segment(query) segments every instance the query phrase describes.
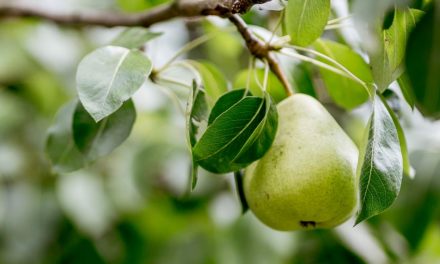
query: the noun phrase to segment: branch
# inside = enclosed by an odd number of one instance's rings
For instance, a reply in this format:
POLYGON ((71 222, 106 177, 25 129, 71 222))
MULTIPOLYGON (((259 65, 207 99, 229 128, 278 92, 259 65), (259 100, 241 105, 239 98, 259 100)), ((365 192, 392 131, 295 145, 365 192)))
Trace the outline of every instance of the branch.
POLYGON ((285 88, 287 96, 293 94, 291 86, 276 60, 274 55, 269 52, 274 49, 265 43, 254 35, 249 29, 244 21, 236 14, 246 12, 255 4, 261 4, 270 0, 178 0, 168 4, 164 4, 142 12, 133 14, 113 13, 72 13, 68 14, 54 13, 46 10, 20 6, 0 6, 0 19, 21 17, 26 18, 36 18, 54 22, 63 25, 80 25, 85 26, 90 25, 110 27, 119 26, 139 26, 148 27, 154 24, 179 17, 195 17, 213 15, 228 18, 235 26, 245 41, 248 48, 252 55, 260 59, 267 60, 271 70, 281 82, 285 88))
POLYGON ((288 80, 275 57, 271 52, 275 49, 264 42, 260 39, 255 36, 250 30, 244 21, 237 15, 230 15, 229 19, 236 27, 239 32, 245 41, 248 49, 252 55, 258 58, 263 60, 267 60, 270 68, 283 85, 285 89, 287 96, 290 96, 294 93, 288 80))
POLYGON ((35 8, 16 5, 0 5, 0 19, 17 17, 30 18, 38 18, 54 22, 58 24, 67 25, 92 25, 109 27, 120 26, 139 26, 148 27, 156 23, 166 21, 178 17, 193 17, 213 15, 217 16, 226 17, 230 14, 243 13, 247 11, 256 3, 267 2, 268 0, 211 0, 177 0, 174 2, 161 5, 143 12, 131 14, 115 13, 56 13, 39 8, 35 8))

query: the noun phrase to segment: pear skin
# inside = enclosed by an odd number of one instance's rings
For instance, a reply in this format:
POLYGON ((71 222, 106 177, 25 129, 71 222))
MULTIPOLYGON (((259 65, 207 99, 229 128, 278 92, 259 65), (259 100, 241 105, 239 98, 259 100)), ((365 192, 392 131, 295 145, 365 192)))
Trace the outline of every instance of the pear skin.
POLYGON ((356 210, 358 198, 356 168, 359 154, 356 146, 325 108, 315 98, 301 94, 295 94, 278 104, 279 126, 273 145, 263 158, 250 165, 246 170, 244 181, 245 197, 252 212, 264 223, 274 229, 283 231, 304 229, 325 228, 332 228, 346 221, 356 210))

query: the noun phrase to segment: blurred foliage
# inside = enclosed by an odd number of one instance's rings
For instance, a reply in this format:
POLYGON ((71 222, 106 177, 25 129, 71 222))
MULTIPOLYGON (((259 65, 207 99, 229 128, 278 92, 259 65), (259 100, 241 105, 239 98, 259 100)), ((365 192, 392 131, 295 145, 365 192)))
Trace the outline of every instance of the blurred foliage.
MULTIPOLYGON (((48 158, 43 151, 46 138, 46 132, 61 105, 75 97, 75 69, 82 56, 96 47, 94 43, 101 43, 116 36, 121 30, 83 28, 70 30, 43 23, 13 20, 0 22, 0 264, 62 263, 82 264, 95 263, 182 263, 195 264, 199 263, 252 264, 281 263, 439 263, 440 257, 440 123, 423 119, 417 111, 412 112, 399 94, 402 105, 399 115, 407 134, 411 163, 416 173, 415 180, 405 178, 397 202, 385 213, 353 228, 351 222, 336 229, 289 233, 276 232, 264 226, 249 212, 241 217, 239 200, 235 193, 232 175, 213 175, 204 171, 200 173, 199 184, 190 197, 184 197, 189 175, 190 161, 185 141, 184 119, 171 99, 155 86, 147 85, 134 98, 138 116, 129 139, 112 154, 77 172, 66 174, 56 174, 51 170, 48 158), (34 37, 42 30, 48 30, 50 38, 36 41, 34 37), (73 43, 74 49, 64 43, 73 43)), ((227 30, 221 23, 205 21, 187 28, 196 31, 195 35, 218 31, 214 39, 189 54, 191 59, 205 59, 215 65, 237 89, 245 87, 249 55, 238 35, 227 30)), ((319 97, 334 108, 323 88, 322 81, 309 66, 302 63, 289 66, 296 90, 319 97)), ((359 131, 365 126, 368 110, 363 106, 350 113, 339 110, 336 116, 356 140, 361 138, 359 131)), ((112 7, 127 11, 140 11, 167 1, 160 0, 118 0, 112 7)), ((255 10, 246 15, 247 22, 272 28, 278 18, 271 12, 255 10)), ((280 101, 284 95, 278 88, 280 83, 270 75, 269 80, 275 98, 280 101)), ((176 24, 165 24, 160 28, 165 36, 176 24)), ((426 1, 414 1, 414 7, 424 7, 426 1)), ((162 43, 161 47, 166 53, 171 43, 162 43)), ((186 41, 187 33, 182 31, 178 37, 186 41)), ((147 53, 154 44, 153 40, 146 48, 147 53)), ((257 74, 260 80, 263 73, 259 68, 257 74)))

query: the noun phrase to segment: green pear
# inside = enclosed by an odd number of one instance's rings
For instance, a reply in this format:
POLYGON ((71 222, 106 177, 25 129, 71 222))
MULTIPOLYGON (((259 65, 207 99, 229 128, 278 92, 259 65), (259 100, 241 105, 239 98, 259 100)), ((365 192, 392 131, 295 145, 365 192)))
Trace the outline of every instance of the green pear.
POLYGON ((245 196, 251 210, 262 222, 274 229, 285 231, 291 230, 335 227, 348 219, 356 209, 358 199, 356 169, 359 151, 352 141, 330 114, 315 98, 306 95, 296 94, 281 102, 278 106, 279 120, 278 130, 272 146, 263 158, 250 165, 246 170, 244 181, 245 196))

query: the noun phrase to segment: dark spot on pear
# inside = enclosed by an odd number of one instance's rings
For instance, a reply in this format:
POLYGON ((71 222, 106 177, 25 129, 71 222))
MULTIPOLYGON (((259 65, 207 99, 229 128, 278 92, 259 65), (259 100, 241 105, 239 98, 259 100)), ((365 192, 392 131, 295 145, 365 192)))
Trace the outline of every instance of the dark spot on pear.
POLYGON ((310 227, 315 228, 316 226, 316 222, 314 221, 300 221, 300 225, 303 227, 308 228, 310 227))

